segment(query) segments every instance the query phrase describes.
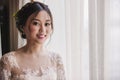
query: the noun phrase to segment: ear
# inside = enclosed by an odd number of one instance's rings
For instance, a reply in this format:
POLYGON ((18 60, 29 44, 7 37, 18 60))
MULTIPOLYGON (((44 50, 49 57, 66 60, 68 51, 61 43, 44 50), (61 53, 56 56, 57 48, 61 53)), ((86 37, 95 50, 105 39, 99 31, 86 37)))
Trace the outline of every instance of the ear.
POLYGON ((22 29, 25 34, 27 31, 26 26, 25 27, 24 25, 22 29))

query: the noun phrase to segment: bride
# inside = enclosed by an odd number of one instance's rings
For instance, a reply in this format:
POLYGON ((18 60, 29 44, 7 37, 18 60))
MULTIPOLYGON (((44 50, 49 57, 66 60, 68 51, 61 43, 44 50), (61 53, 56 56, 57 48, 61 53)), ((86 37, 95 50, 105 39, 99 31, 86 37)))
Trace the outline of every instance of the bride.
POLYGON ((20 31, 22 38, 26 39, 27 42, 26 45, 21 48, 17 49, 16 51, 12 51, 3 55, 0 61, 0 80, 66 80, 65 77, 64 67, 60 56, 59 55, 44 48, 44 46, 43 46, 46 40, 47 39, 49 38, 53 31, 53 22, 52 15, 48 6, 42 3, 38 2, 30 2, 25 5, 15 14, 16 26, 19 31, 20 31))

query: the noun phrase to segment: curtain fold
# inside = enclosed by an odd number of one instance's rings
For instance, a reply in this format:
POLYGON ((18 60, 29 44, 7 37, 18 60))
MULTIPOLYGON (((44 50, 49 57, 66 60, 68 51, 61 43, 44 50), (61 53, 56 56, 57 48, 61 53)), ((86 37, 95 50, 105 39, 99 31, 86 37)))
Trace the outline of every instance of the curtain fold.
POLYGON ((104 74, 105 80, 120 80, 120 0, 105 0, 105 31, 104 29, 105 36, 104 41, 105 39, 105 51, 103 52, 105 52, 104 56, 105 54, 104 63, 104 74))
POLYGON ((89 80, 89 45, 88 41, 89 43, 89 38, 88 33, 89 35, 88 31, 89 33, 88 26, 88 8, 86 4, 88 4, 88 1, 86 0, 66 0, 65 3, 66 7, 65 8, 66 12, 65 10, 66 18, 65 16, 66 22, 66 43, 67 47, 66 45, 67 53, 66 51, 67 56, 66 57, 67 61, 67 65, 70 65, 68 66, 67 66, 68 80, 89 80))
POLYGON ((90 73, 90 80, 104 80, 104 0, 89 0, 89 51, 90 49, 89 53, 90 71, 89 69, 90 73))
POLYGON ((19 7, 19 0, 11 0, 13 1, 9 1, 9 12, 10 10, 9 14, 10 18, 9 16, 10 26, 10 51, 16 50, 18 47, 18 32, 16 28, 15 20, 13 16, 18 9, 19 7))

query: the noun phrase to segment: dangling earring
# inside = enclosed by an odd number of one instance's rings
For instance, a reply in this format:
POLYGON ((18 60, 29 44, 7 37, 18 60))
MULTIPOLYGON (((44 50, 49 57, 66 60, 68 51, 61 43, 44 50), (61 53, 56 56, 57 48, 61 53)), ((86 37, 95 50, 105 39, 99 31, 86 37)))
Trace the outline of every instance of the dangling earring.
POLYGON ((23 37, 21 38, 26 38, 26 36, 24 32, 22 32, 21 36, 23 37))

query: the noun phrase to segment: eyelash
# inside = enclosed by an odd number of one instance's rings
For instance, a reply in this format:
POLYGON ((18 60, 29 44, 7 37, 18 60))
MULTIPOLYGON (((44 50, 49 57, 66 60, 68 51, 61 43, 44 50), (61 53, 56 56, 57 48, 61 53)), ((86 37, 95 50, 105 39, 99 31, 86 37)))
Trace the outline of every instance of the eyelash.
POLYGON ((52 24, 50 23, 45 23, 45 26, 50 26, 52 24))
POLYGON ((37 22, 33 22, 33 25, 39 25, 41 24, 37 22))

